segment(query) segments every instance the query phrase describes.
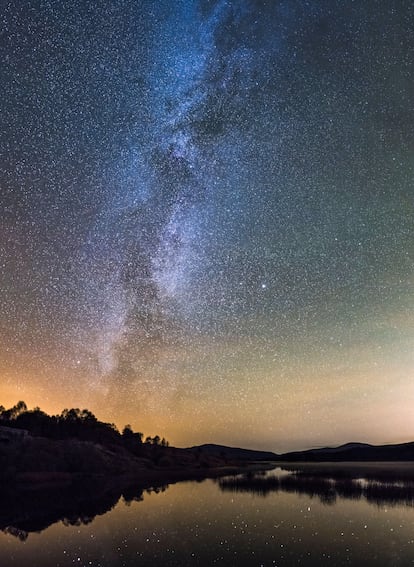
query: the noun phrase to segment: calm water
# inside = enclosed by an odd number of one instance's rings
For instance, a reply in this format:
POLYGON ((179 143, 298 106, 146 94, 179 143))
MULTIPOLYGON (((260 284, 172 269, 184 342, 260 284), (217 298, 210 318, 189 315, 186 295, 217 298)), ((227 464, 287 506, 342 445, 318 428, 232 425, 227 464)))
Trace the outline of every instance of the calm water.
MULTIPOLYGON (((10 533, 0 532, 0 567, 103 566, 171 566, 184 567, 188 565, 269 566, 329 566, 353 565, 357 566, 408 565, 414 564, 414 507, 391 499, 388 504, 380 500, 368 502, 364 495, 357 498, 352 494, 345 498, 338 496, 327 498, 319 488, 303 488, 298 491, 275 490, 263 495, 247 491, 222 490, 218 482, 207 480, 200 482, 184 482, 172 485, 157 493, 144 491, 142 500, 126 502, 122 496, 111 510, 93 518, 91 513, 87 525, 76 521, 76 514, 64 520, 55 519, 54 523, 39 532, 30 531, 37 527, 33 524, 24 542, 10 533)), ((22 510, 17 524, 31 526, 27 510, 22 510)), ((21 539, 27 535, 20 532, 21 539)))

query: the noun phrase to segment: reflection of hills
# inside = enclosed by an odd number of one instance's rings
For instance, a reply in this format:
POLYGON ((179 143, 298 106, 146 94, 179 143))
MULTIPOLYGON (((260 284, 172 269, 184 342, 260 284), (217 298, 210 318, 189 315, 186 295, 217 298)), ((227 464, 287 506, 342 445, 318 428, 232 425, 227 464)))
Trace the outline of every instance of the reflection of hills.
POLYGON ((243 492, 253 493, 264 497, 273 492, 281 491, 306 495, 312 498, 317 497, 325 504, 334 504, 338 498, 351 499, 359 499, 364 498, 367 502, 379 504, 414 506, 414 480, 400 480, 397 475, 393 480, 390 474, 386 475, 386 479, 380 473, 377 478, 371 473, 370 478, 357 476, 353 476, 349 471, 346 475, 337 470, 336 476, 334 471, 309 471, 297 470, 283 476, 269 475, 241 475, 233 477, 227 477, 217 480, 222 491, 243 492))
POLYGON ((103 479, 99 480, 95 477, 88 480, 84 478, 67 486, 58 485, 39 488, 35 490, 25 489, 0 490, 0 530, 13 535, 22 540, 27 539, 29 533, 42 531, 54 523, 61 521, 66 525, 78 525, 91 523, 96 516, 104 514, 112 509, 122 496, 126 503, 143 500, 145 492, 155 492, 164 491, 169 485, 161 485, 157 486, 152 484, 138 485, 129 483, 125 485, 110 483, 103 479))

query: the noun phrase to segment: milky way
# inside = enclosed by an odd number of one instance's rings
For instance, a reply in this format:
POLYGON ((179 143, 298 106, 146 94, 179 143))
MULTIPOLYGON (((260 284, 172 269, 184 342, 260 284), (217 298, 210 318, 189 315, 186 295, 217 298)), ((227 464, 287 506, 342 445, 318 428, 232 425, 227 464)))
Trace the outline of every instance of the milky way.
POLYGON ((414 402, 413 369, 413 67, 414 56, 413 9, 410 2, 356 2, 166 1, 50 2, 33 1, 2 6, 1 169, 0 393, 4 406, 20 399, 54 412, 66 405, 88 406, 103 419, 163 434, 177 444, 213 441, 281 449, 352 440, 390 442, 414 437, 414 421, 409 407, 414 402))

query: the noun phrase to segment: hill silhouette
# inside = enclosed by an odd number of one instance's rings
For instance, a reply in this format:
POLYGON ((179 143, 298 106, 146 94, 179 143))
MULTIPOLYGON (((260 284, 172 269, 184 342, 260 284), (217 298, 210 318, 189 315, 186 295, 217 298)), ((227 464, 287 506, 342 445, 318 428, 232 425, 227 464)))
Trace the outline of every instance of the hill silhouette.
POLYGON ((414 461, 414 442, 379 446, 355 442, 335 447, 328 447, 278 454, 271 452, 209 444, 187 448, 170 447, 168 441, 157 435, 144 437, 143 433, 133 431, 129 424, 121 432, 112 424, 100 421, 87 409, 65 409, 58 415, 50 416, 38 408, 29 410, 23 401, 8 409, 0 405, 0 480, 4 482, 70 482, 74 475, 99 475, 153 477, 168 472, 177 472, 178 476, 197 477, 229 473, 230 468, 252 466, 252 462, 259 462, 263 468, 265 462, 321 462, 414 461))
POLYGON ((278 456, 276 460, 283 461, 301 461, 312 462, 335 461, 414 461, 414 442, 410 442, 397 444, 375 445, 354 442, 352 443, 347 443, 338 447, 331 447, 319 448, 302 451, 289 452, 278 456))
POLYGON ((115 425, 99 421, 89 410, 75 408, 63 410, 61 414, 50 416, 37 407, 30 411, 22 400, 8 410, 0 405, 0 481, 7 483, 71 483, 75 476, 88 475, 127 476, 137 478, 160 478, 168 474, 168 478, 202 478, 228 473, 245 464, 246 459, 238 458, 236 453, 231 452, 219 454, 199 448, 189 449, 170 447, 168 441, 157 435, 145 438, 141 432, 135 432, 127 424, 120 433, 115 425))
POLYGON ((280 456, 275 453, 267 451, 261 451, 227 446, 214 444, 206 444, 189 448, 190 451, 197 452, 201 452, 206 455, 216 456, 216 457, 236 459, 244 461, 272 461, 277 460, 280 456))
POLYGON ((332 461, 337 462, 353 461, 357 462, 372 461, 414 461, 414 442, 400 443, 402 444, 373 445, 365 443, 355 442, 350 442, 336 447, 329 447, 317 448, 301 451, 297 451, 280 454, 264 451, 258 451, 252 450, 213 444, 208 444, 190 448, 191 451, 202 451, 206 454, 221 457, 237 459, 243 461, 247 461, 306 462, 328 462, 332 461))

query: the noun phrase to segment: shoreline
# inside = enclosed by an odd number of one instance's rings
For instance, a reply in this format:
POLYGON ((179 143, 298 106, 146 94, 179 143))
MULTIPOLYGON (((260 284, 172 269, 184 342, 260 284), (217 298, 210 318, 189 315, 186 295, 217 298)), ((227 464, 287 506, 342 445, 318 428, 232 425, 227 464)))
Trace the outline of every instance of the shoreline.
POLYGON ((136 470, 118 475, 101 473, 37 472, 19 472, 9 483, 10 489, 25 490, 32 490, 56 486, 68 486, 80 483, 94 481, 116 486, 129 484, 144 485, 153 483, 168 484, 184 481, 195 481, 219 478, 225 476, 230 476, 267 470, 272 470, 278 464, 271 462, 247 462, 208 468, 160 468, 136 470))

